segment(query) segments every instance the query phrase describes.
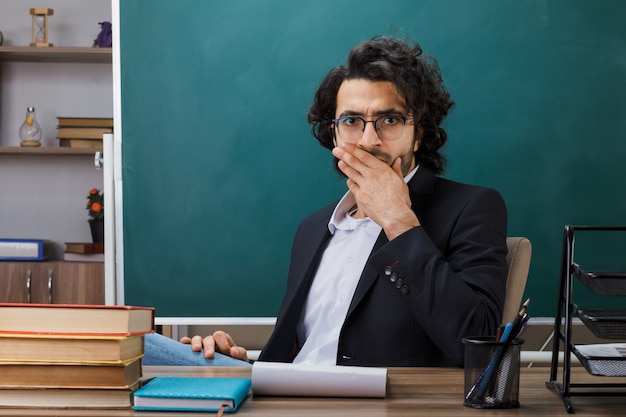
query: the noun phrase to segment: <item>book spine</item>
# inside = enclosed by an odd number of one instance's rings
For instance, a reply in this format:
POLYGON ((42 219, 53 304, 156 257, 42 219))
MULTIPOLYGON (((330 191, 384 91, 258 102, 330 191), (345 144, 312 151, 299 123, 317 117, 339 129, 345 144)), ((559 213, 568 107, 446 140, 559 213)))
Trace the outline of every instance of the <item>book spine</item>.
POLYGON ((104 253, 93 253, 89 254, 85 253, 80 253, 64 252, 64 261, 73 262, 104 262, 104 253))
POLYGON ((102 148, 103 144, 102 140, 92 139, 66 139, 60 138, 60 147, 81 148, 102 148))
POLYGON ((114 125, 112 118, 86 118, 64 117, 57 117, 58 124, 57 127, 103 127, 112 128, 114 125))
POLYGON ((15 260, 20 261, 44 261, 47 257, 47 242, 44 240, 8 239, 0 239, 0 260, 7 261, 15 260))
POLYGON ((112 129, 108 128, 101 128, 79 127, 66 127, 64 128, 58 128, 57 133, 57 138, 62 139, 81 139, 85 140, 87 139, 102 140, 104 133, 112 133, 112 129))

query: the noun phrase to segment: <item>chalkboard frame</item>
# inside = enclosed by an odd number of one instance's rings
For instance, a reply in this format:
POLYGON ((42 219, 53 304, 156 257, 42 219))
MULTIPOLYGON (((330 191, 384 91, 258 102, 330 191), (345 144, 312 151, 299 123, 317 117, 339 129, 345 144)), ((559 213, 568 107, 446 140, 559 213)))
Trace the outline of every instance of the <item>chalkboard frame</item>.
MULTIPOLYGON (((450 138, 445 150, 450 162, 445 176, 460 181, 494 187, 502 193, 509 210, 509 236, 528 236, 534 248, 525 298, 533 298, 533 316, 555 315, 561 232, 564 224, 623 225, 626 211, 626 194, 618 191, 626 175, 626 147, 621 145, 626 134, 626 30, 623 26, 626 3, 618 1, 528 1, 519 4, 492 0, 428 2, 397 0, 385 3, 356 1, 248 2, 182 0, 177 2, 139 0, 120 3, 120 57, 122 137, 123 218, 125 303, 156 306, 157 316, 262 317, 275 315, 284 289, 291 237, 300 219, 317 208, 340 198, 346 187, 331 169, 331 157, 311 138, 304 114, 316 86, 328 69, 343 62, 352 44, 379 34, 392 33, 413 38, 439 61, 446 84, 457 104, 446 123, 450 138), (220 126, 219 135, 209 127, 225 114, 246 115, 238 125, 220 126)), ((624 241, 590 246, 590 257, 618 269, 624 265, 612 265, 624 250, 624 241)), ((589 296, 590 305, 606 305, 605 299, 589 296)))

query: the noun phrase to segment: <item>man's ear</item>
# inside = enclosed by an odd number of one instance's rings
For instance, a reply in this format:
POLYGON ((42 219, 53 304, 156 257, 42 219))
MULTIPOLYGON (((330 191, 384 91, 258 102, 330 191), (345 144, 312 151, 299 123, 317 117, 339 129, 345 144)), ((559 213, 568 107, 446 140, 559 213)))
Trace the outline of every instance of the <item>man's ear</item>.
POLYGON ((421 143, 423 137, 424 131, 422 127, 418 127, 417 129, 417 133, 416 138, 414 144, 414 152, 417 152, 421 143))

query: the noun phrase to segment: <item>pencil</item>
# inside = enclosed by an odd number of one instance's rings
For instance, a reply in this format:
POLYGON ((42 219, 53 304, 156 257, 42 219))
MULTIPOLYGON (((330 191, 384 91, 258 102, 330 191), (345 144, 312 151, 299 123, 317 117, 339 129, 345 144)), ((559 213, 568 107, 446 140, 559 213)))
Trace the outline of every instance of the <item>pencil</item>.
MULTIPOLYGON (((524 303, 521 308, 518 314, 514 319, 512 323, 512 331, 510 334, 512 338, 515 338, 517 334, 518 334, 520 329, 521 321, 526 312, 528 306, 530 302, 530 298, 528 298, 524 303)), ((503 342, 507 342, 509 340, 502 340, 503 342)))

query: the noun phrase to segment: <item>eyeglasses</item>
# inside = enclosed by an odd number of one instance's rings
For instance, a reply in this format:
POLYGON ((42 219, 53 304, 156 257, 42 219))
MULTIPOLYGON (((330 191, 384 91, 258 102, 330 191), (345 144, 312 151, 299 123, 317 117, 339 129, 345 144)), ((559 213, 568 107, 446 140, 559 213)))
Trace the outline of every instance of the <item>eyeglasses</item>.
POLYGON ((414 120, 414 118, 400 115, 390 114, 378 116, 375 120, 366 120, 360 116, 346 116, 338 118, 332 120, 337 135, 343 140, 350 142, 358 141, 362 137, 367 123, 373 123, 376 131, 380 139, 384 141, 393 141, 399 139, 403 132, 406 122, 410 120, 414 120))

